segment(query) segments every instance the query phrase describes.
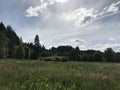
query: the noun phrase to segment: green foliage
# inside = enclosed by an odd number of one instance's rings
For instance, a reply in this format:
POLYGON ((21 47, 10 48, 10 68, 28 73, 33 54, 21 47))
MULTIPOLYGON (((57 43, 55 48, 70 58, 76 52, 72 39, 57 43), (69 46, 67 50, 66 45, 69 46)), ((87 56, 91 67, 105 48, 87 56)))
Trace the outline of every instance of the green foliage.
POLYGON ((18 36, 17 35, 14 31, 12 27, 11 26, 7 26, 6 31, 7 31, 6 34, 9 40, 8 47, 9 45, 9 52, 8 50, 9 58, 13 58, 14 56, 14 51, 15 53, 14 48, 19 45, 20 45, 20 41, 18 36))
POLYGON ((8 56, 8 39, 5 35, 5 34, 0 32, 0 58, 4 58, 8 56))
POLYGON ((31 55, 30 48, 28 46, 24 46, 25 54, 25 59, 30 59, 30 53, 31 55))
POLYGON ((81 56, 81 60, 84 61, 88 61, 88 55, 86 54, 82 54, 81 56))
POLYGON ((0 58, 14 58, 16 57, 20 59, 33 59, 35 60, 40 58, 38 57, 44 57, 49 58, 47 57, 51 58, 50 61, 52 61, 52 59, 55 59, 55 61, 79 61, 96 62, 104 62, 102 61, 111 62, 120 62, 120 55, 118 51, 118 53, 113 51, 111 48, 106 49, 104 53, 100 51, 92 50, 88 50, 82 51, 78 48, 80 47, 73 48, 72 46, 63 46, 53 47, 50 49, 46 49, 43 44, 43 46, 42 47, 40 43, 39 36, 37 35, 35 36, 34 43, 24 43, 22 40, 22 36, 20 39, 17 35, 11 26, 4 27, 6 26, 2 23, 0 23, 0 58), (21 45, 25 46, 23 47, 25 48, 17 48, 21 45), (61 58, 61 57, 65 57, 66 58, 61 58), (14 55, 15 53, 16 55, 16 56, 14 55), (15 49, 16 46, 16 51, 15 49), (17 52, 20 51, 22 52, 17 52))
POLYGON ((69 59, 72 60, 76 61, 80 61, 80 52, 78 46, 75 50, 71 51, 71 53, 69 55, 69 59))
POLYGON ((115 60, 115 53, 112 48, 108 48, 104 51, 104 55, 105 61, 110 62, 111 62, 115 60))
POLYGON ((34 40, 34 44, 32 48, 32 52, 33 51, 31 55, 31 58, 34 59, 38 59, 42 50, 39 39, 39 37, 40 36, 36 35, 34 40))
POLYGON ((102 61, 103 59, 103 54, 100 52, 96 52, 94 55, 94 60, 97 61, 102 61))
POLYGON ((18 45, 20 46, 17 46, 15 51, 15 55, 17 59, 24 59, 25 57, 25 53, 24 46, 22 45, 18 45))
POLYGON ((5 25, 2 23, 0 23, 0 32, 4 33, 5 34, 6 34, 6 30, 7 32, 5 25))
POLYGON ((40 46, 39 36, 37 35, 36 34, 34 41, 35 46, 40 46))
POLYGON ((49 61, 53 61, 64 62, 68 61, 68 58, 64 56, 51 56, 49 57, 40 57, 40 60, 49 61))
POLYGON ((120 53, 118 52, 119 53, 115 53, 115 62, 120 62, 120 53))
MULTIPOLYGON (((12 28, 11 26, 4 27, 6 26, 2 23, 0 23, 0 33, 4 34, 5 36, 6 37, 2 40, 4 41, 0 43, 0 47, 2 47, 2 45, 4 42, 8 42, 6 43, 8 44, 6 50, 7 48, 7 55, 2 56, 2 57, 6 57, 13 58, 14 50, 15 47, 20 44, 20 42, 19 38, 12 28), (6 38, 8 39, 5 39, 6 38)), ((3 49, 6 51, 4 47, 3 49)), ((1 54, 2 52, 3 51, 0 52, 1 54)), ((5 44, 4 46, 6 46, 5 44)))
POLYGON ((32 59, 38 59, 40 55, 40 51, 41 47, 37 46, 34 46, 33 48, 32 59))
POLYGON ((3 90, 120 90, 120 64, 114 63, 99 63, 73 62, 65 62, 67 63, 59 62, 51 62, 35 61, 31 61, 11 60, 0 60, 0 89, 3 90))

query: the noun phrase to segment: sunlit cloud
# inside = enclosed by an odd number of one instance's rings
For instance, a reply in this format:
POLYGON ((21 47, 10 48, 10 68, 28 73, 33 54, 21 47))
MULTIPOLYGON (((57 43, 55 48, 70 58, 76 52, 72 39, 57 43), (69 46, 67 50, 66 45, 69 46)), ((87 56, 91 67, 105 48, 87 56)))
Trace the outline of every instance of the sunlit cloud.
POLYGON ((32 16, 36 17, 40 15, 38 14, 44 13, 45 10, 51 6, 52 6, 57 3, 63 3, 69 1, 67 0, 40 0, 40 2, 37 2, 41 4, 38 6, 34 6, 36 7, 30 6, 26 11, 26 15, 24 16, 29 17, 34 17, 32 16))
POLYGON ((119 11, 119 9, 120 1, 119 1, 115 3, 113 3, 108 7, 107 7, 104 9, 106 12, 115 13, 119 11))
MULTIPOLYGON (((108 16, 110 16, 118 13, 119 11, 119 9, 120 1, 119 1, 115 3, 110 4, 112 5, 106 6, 105 9, 104 7, 102 11, 95 10, 95 8, 90 8, 82 7, 72 10, 70 10, 66 12, 64 12, 59 15, 61 18, 62 19, 66 22, 71 22, 76 26, 84 26, 88 24, 93 22, 95 20, 107 17, 108 16)), ((40 0, 40 5, 35 7, 32 7, 32 6, 27 9, 26 12, 26 16, 29 17, 34 17, 32 16, 38 17, 40 13, 41 14, 44 13, 46 10, 48 13, 47 8, 51 7, 49 6, 53 6, 57 3, 64 3, 68 1, 69 0, 49 0, 43 1, 45 0, 40 0)))
POLYGON ((69 23, 69 21, 73 21, 76 25, 82 25, 88 23, 89 23, 94 19, 97 17, 96 11, 94 11, 93 7, 92 9, 82 8, 77 8, 79 9, 75 9, 74 11, 69 11, 65 13, 62 14, 62 17, 68 21, 69 23))

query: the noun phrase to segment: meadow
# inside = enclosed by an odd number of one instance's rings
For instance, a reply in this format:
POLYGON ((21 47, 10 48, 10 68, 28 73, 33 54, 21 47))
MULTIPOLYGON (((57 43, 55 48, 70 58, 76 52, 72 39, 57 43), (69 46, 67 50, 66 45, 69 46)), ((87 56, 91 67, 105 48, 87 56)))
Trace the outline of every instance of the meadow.
POLYGON ((0 90, 120 90, 120 64, 118 63, 99 63, 91 62, 93 63, 85 62, 48 62, 36 60, 37 61, 33 60, 0 60, 0 90))

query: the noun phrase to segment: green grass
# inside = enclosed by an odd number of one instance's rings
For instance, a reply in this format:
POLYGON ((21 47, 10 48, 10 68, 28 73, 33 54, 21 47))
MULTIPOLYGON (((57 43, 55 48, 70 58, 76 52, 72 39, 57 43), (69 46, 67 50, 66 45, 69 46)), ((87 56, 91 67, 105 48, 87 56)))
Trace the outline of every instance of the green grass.
POLYGON ((120 64, 112 63, 96 63, 78 62, 53 62, 35 61, 31 61, 13 60, 0 60, 0 90, 120 90, 120 64))

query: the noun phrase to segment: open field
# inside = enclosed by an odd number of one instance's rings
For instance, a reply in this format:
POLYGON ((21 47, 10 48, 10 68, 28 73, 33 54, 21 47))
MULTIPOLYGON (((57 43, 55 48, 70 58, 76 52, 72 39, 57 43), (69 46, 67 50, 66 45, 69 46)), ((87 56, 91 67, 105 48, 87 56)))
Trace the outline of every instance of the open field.
POLYGON ((120 64, 112 63, 96 63, 78 62, 50 62, 36 61, 32 61, 4 60, 0 60, 0 90, 120 90, 120 64))

